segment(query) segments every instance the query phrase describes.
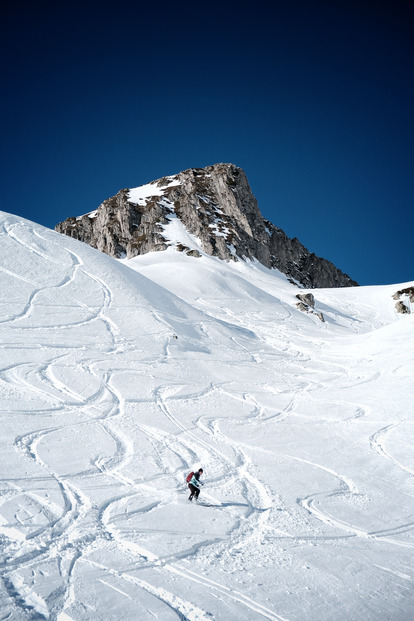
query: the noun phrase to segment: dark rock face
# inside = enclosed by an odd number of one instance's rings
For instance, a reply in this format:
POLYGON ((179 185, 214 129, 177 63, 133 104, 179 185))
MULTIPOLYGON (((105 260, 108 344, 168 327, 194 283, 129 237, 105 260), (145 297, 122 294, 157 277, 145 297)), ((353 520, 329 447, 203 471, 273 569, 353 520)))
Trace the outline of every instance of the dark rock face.
POLYGON ((80 217, 69 218, 55 227, 57 231, 78 239, 114 257, 125 256, 129 258, 152 251, 163 250, 172 245, 191 256, 199 256, 196 242, 170 240, 167 226, 175 218, 179 219, 188 233, 197 238, 199 246, 205 252, 224 260, 256 259, 268 268, 276 268, 306 288, 356 286, 356 282, 338 269, 330 262, 311 253, 295 238, 291 239, 280 229, 262 217, 243 170, 231 164, 216 164, 202 169, 189 169, 174 176, 162 178, 140 188, 120 190, 115 196, 104 201, 96 211, 80 217))

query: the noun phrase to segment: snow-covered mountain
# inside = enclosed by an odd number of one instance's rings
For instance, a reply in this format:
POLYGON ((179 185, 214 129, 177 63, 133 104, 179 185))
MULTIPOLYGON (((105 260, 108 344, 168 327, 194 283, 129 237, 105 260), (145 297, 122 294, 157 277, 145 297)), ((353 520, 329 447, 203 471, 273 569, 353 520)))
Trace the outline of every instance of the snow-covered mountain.
POLYGON ((2 619, 71 621, 152 619, 313 621, 320 620, 408 621, 414 617, 414 422, 412 410, 414 351, 412 347, 413 314, 396 312, 396 302, 409 311, 412 282, 385 286, 311 290, 316 303, 304 313, 297 306, 299 289, 282 274, 255 261, 225 262, 206 253, 178 218, 171 218, 164 230, 170 241, 187 239, 199 258, 175 251, 174 242, 164 251, 118 261, 85 244, 12 215, 0 213, 1 338, 0 393, 1 424, 0 563, 0 610, 2 619), (189 471, 202 466, 204 473, 199 505, 189 502, 184 480, 189 471))
POLYGON ((197 249, 200 245, 204 253, 226 260, 255 259, 270 268, 276 268, 304 287, 333 287, 354 286, 358 284, 327 260, 310 253, 296 238, 291 239, 279 228, 262 216, 243 169, 230 164, 217 164, 204 168, 193 168, 172 176, 164 177, 138 188, 120 190, 115 196, 106 200, 95 210, 82 216, 68 218, 56 226, 57 231, 85 242, 117 259, 123 256, 130 258, 153 251, 164 250, 174 244, 175 249, 191 256, 201 256, 197 249), (181 239, 172 242, 165 233, 165 227, 174 219, 178 219, 189 235, 184 243, 181 239))

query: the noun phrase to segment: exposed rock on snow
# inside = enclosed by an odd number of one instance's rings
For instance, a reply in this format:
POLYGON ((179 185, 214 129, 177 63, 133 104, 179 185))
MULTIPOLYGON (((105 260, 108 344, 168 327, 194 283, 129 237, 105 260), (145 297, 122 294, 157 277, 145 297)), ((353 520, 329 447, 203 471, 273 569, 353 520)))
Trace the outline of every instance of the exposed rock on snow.
POLYGON ((395 306, 398 313, 407 314, 411 314, 410 304, 414 303, 414 287, 407 287, 409 288, 402 289, 398 291, 393 295, 393 299, 398 300, 395 306))
POLYGON ((396 304, 396 309, 398 313, 406 314, 410 314, 410 309, 405 305, 403 301, 398 301, 396 304))
POLYGON ((409 287, 398 291, 394 294, 393 298, 395 299, 399 299, 402 295, 406 295, 409 297, 409 301, 414 304, 414 287, 409 287))
POLYGON ((330 262, 311 253, 295 238, 291 240, 281 229, 262 217, 243 170, 231 164, 216 164, 211 166, 186 170, 174 176, 165 177, 139 188, 120 190, 115 196, 104 201, 97 210, 83 216, 71 217, 55 226, 57 231, 84 242, 116 258, 124 257, 131 258, 153 251, 165 250, 168 246, 176 244, 177 250, 185 251, 191 256, 200 256, 200 251, 224 260, 255 259, 267 267, 276 268, 306 288, 354 286, 358 284, 330 262), (180 240, 171 240, 164 229, 175 216, 195 239, 191 248, 180 240))
POLYGON ((308 293, 306 294, 297 294, 296 297, 302 302, 306 305, 311 307, 314 308, 315 306, 315 299, 313 295, 313 294, 308 293))
POLYGON ((315 304, 315 299, 312 293, 308 293, 306 294, 297 294, 296 296, 300 301, 296 305, 299 310, 303 312, 307 312, 316 315, 324 323, 325 319, 322 312, 318 312, 314 310, 315 304))

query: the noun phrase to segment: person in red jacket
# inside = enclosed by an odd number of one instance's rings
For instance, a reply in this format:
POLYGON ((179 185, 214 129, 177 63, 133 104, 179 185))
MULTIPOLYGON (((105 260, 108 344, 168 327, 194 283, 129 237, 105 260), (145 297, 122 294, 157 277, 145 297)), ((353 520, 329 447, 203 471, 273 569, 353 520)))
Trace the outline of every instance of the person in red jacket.
POLYGON ((204 484, 200 481, 200 477, 203 472, 203 471, 202 467, 196 472, 194 473, 188 485, 189 488, 191 492, 189 499, 191 502, 194 496, 195 496, 195 500, 198 500, 198 498, 200 491, 200 485, 204 484))

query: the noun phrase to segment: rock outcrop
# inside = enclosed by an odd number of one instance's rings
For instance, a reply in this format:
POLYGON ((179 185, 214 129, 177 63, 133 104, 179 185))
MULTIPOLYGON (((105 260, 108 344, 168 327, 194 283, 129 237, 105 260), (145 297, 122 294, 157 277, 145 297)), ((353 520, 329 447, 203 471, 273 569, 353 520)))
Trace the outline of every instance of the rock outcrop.
POLYGON ((393 299, 398 300, 395 305, 397 313, 406 314, 411 314, 411 306, 414 302, 414 287, 409 287, 398 291, 393 295, 393 299))
POLYGON ((104 201, 97 210, 83 216, 69 218, 55 227, 57 231, 78 239, 114 257, 125 256, 129 258, 152 251, 164 250, 171 244, 177 249, 197 258, 200 250, 224 260, 235 260, 256 259, 268 268, 276 268, 305 288, 354 286, 358 284, 330 262, 311 253, 295 238, 291 240, 281 229, 262 217, 243 170, 231 164, 217 164, 200 169, 190 169, 173 176, 165 177, 139 188, 120 190, 115 196, 104 201), (172 237, 168 226, 177 217, 190 235, 180 241, 172 237))
POLYGON ((305 294, 297 294, 296 296, 300 301, 296 305, 297 308, 303 312, 307 312, 316 315, 322 322, 326 322, 324 316, 322 312, 318 312, 314 310, 315 306, 315 299, 312 293, 307 293, 305 294))
POLYGON ((314 308, 315 306, 315 299, 313 295, 314 294, 308 293, 306 294, 297 294, 296 296, 300 301, 302 303, 308 307, 314 308))

